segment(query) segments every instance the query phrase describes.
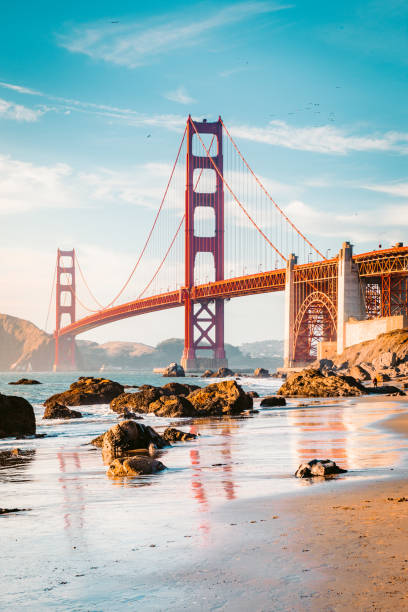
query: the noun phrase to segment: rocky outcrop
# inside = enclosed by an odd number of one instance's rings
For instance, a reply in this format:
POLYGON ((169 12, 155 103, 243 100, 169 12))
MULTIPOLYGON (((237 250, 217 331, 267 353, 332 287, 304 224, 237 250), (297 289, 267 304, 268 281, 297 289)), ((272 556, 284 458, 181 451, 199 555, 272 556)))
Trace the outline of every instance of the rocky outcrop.
POLYGON ((148 449, 152 445, 157 448, 163 448, 168 446, 168 442, 151 427, 131 420, 128 420, 113 426, 104 434, 102 446, 103 453, 107 456, 114 457, 126 455, 129 451, 141 449, 148 449))
POLYGON ((253 405, 253 399, 249 394, 244 392, 240 385, 233 380, 208 385, 204 388, 198 389, 187 396, 187 398, 193 406, 196 412, 196 416, 218 416, 239 414, 245 410, 250 410, 253 405))
POLYGON ((109 477, 134 477, 142 475, 154 474, 164 470, 166 467, 162 462, 147 456, 142 456, 138 457, 116 458, 110 464, 107 473, 109 477))
POLYGON ((364 381, 370 380, 371 377, 368 371, 359 365, 355 365, 357 366, 353 366, 348 370, 347 375, 351 376, 357 380, 364 381))
POLYGON ((186 396, 193 391, 201 387, 197 385, 188 384, 176 382, 170 382, 161 387, 165 394, 170 395, 182 396, 186 396))
POLYGON ((43 415, 43 419, 69 419, 82 418, 82 414, 78 411, 72 410, 64 405, 57 403, 50 405, 46 407, 43 415))
POLYGON ((0 438, 15 436, 35 435, 36 431, 36 425, 34 411, 32 406, 26 399, 19 397, 0 394, 0 438))
POLYGON ((77 381, 71 384, 69 390, 53 395, 44 402, 44 406, 48 407, 58 403, 67 406, 91 405, 109 403, 116 397, 124 392, 124 386, 114 381, 102 378, 85 377, 81 376, 77 381))
POLYGON ((257 378, 268 378, 270 375, 268 370, 263 368, 256 368, 254 371, 253 376, 257 378))
POLYGON ((286 401, 284 397, 270 396, 265 396, 267 397, 263 397, 260 403, 261 408, 262 407, 267 407, 284 406, 286 405, 286 401))
POLYGON ((249 390, 248 395, 250 395, 250 397, 255 398, 259 398, 259 396, 258 392, 254 391, 250 391, 249 390))
POLYGON ((38 381, 33 379, 22 378, 17 381, 13 381, 8 383, 10 385, 35 385, 42 384, 42 383, 38 381))
POLYGON ((163 438, 171 443, 182 441, 192 440, 197 438, 197 435, 192 433, 184 432, 175 428, 169 427, 163 433, 163 438))
POLYGON ((223 378, 230 377, 234 376, 234 372, 230 369, 226 367, 222 367, 212 374, 213 379, 214 378, 223 378))
POLYGON ((298 468, 295 474, 296 478, 308 478, 318 476, 329 476, 344 473, 348 471, 341 468, 333 461, 329 460, 322 460, 314 459, 306 463, 302 463, 298 468))
POLYGON ((149 404, 148 411, 153 412, 156 416, 165 417, 191 417, 196 415, 196 411, 191 402, 185 396, 173 396, 161 395, 159 399, 149 404))
POLYGON ((367 393, 367 389, 360 383, 350 376, 337 375, 332 372, 327 375, 322 374, 319 370, 313 369, 306 369, 288 377, 277 393, 282 396, 319 397, 358 396, 367 393))
POLYGON ((103 444, 103 440, 105 435, 105 433, 103 433, 92 440, 90 443, 95 446, 99 448, 102 448, 103 444))
POLYGON ((139 388, 139 391, 132 393, 122 393, 112 400, 109 408, 115 412, 122 413, 127 409, 136 412, 150 412, 149 407, 150 404, 160 398, 163 393, 162 388, 149 385, 144 385, 139 388))
POLYGON ((185 376, 185 372, 182 366, 178 364, 175 362, 173 362, 165 369, 163 373, 163 377, 183 377, 185 376))

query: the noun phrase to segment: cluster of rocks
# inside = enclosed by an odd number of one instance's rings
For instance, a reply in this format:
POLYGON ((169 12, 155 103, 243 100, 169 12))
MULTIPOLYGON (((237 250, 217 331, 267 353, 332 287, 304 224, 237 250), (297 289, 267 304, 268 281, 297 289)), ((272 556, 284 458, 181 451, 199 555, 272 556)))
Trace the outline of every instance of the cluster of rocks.
POLYGON ((175 382, 159 387, 148 385, 142 385, 136 393, 124 393, 112 400, 110 406, 113 411, 123 413, 125 409, 138 413, 153 413, 157 416, 168 417, 193 417, 212 416, 235 415, 252 408, 253 400, 250 394, 246 393, 236 381, 232 380, 212 384, 202 388, 195 385, 189 385, 175 382))
POLYGON ((49 407, 55 404, 60 404, 64 406, 95 405, 93 404, 110 403, 116 397, 124 392, 124 386, 117 382, 102 378, 98 378, 81 376, 78 380, 71 384, 69 389, 63 392, 55 394, 49 398, 44 403, 45 407, 49 407))
POLYGON ((208 369, 202 374, 202 378, 215 378, 238 377, 244 376, 247 377, 264 378, 268 378, 272 376, 269 371, 263 368, 256 368, 252 374, 245 374, 238 372, 234 372, 230 369, 226 367, 222 367, 215 371, 208 369))
POLYGON ((350 396, 359 396, 367 392, 366 388, 358 381, 351 376, 337 375, 332 371, 323 372, 317 369, 310 368, 288 376, 285 382, 278 391, 278 395, 292 397, 296 396, 307 397, 327 397, 350 396))

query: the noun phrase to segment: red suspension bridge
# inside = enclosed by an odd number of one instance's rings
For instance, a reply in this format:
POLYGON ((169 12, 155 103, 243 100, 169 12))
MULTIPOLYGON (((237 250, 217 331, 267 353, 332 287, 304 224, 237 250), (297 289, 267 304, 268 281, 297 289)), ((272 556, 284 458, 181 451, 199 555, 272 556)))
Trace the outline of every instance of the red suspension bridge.
POLYGON ((224 346, 224 301, 235 297, 285 290, 285 366, 292 367, 305 364, 316 358, 318 348, 336 342, 339 353, 350 343, 348 321, 366 321, 407 314, 408 284, 408 249, 399 242, 394 248, 353 255, 351 244, 345 242, 338 256, 327 259, 287 216, 270 195, 267 183, 254 173, 220 117, 217 122, 195 121, 189 116, 165 190, 150 230, 129 276, 110 302, 104 305, 97 300, 87 283, 74 250, 58 250, 55 274, 56 302, 55 369, 76 369, 75 336, 100 326, 129 317, 182 306, 185 312, 185 340, 182 363, 187 370, 219 367, 227 364, 224 346), (78 295, 79 280, 97 305, 90 309, 78 295), (121 303, 125 291, 129 291, 137 281, 140 286, 134 299, 121 303), (79 308, 88 313, 84 316, 76 317, 79 308))

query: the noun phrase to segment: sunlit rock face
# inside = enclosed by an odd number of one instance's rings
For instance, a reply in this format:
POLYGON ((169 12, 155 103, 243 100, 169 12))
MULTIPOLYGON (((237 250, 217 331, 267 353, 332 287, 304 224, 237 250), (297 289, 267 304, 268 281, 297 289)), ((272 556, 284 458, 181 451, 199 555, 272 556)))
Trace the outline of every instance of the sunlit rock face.
POLYGON ((103 378, 83 377, 79 377, 78 381, 71 384, 68 390, 54 395, 47 399, 43 404, 47 407, 51 406, 57 403, 68 406, 91 405, 109 403, 116 397, 124 392, 124 388, 122 384, 103 378))

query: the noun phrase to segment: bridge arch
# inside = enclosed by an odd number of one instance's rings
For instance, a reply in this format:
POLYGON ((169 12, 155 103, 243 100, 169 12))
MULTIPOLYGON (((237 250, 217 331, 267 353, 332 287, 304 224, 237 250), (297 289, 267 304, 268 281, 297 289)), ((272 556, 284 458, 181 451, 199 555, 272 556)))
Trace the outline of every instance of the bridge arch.
POLYGON ((335 304, 328 295, 320 291, 316 291, 309 294, 302 303, 296 315, 294 329, 294 358, 296 362, 310 362, 317 358, 317 344, 321 341, 335 341, 337 334, 337 309, 335 304))

